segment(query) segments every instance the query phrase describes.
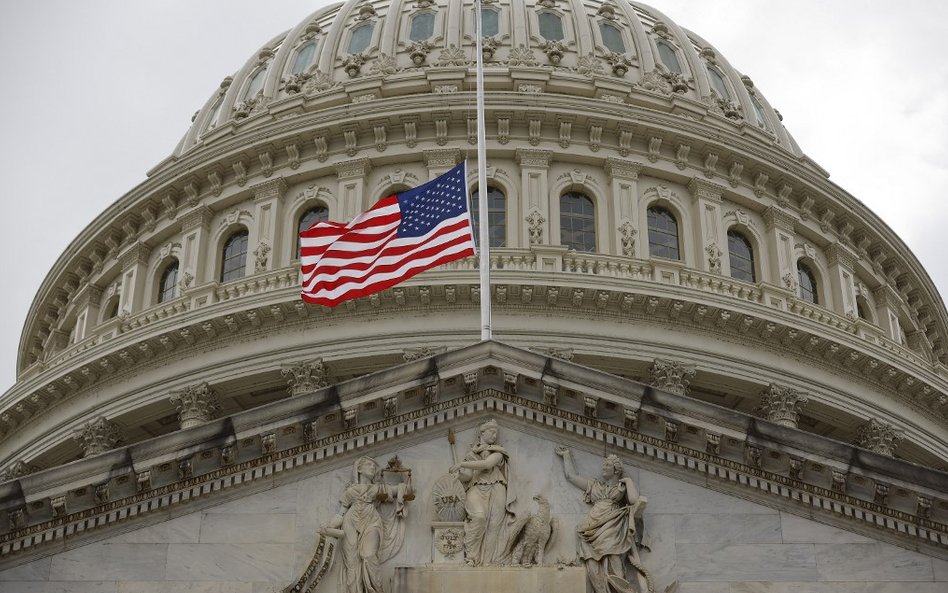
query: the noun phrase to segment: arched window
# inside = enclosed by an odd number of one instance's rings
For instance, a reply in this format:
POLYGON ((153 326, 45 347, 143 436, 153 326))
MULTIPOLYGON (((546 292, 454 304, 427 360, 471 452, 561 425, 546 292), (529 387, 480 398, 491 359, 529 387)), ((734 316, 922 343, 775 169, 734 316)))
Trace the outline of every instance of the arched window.
POLYGON ((428 39, 433 35, 434 29, 434 13, 426 12, 415 15, 411 20, 409 39, 412 41, 423 41, 428 39))
POLYGON ((485 37, 492 37, 499 34, 499 13, 497 10, 486 8, 481 9, 481 17, 482 35, 485 37))
POLYGON ((298 48, 291 71, 291 74, 298 74, 303 72, 310 64, 314 56, 316 47, 316 41, 311 41, 298 48))
POLYGON ((678 59, 676 50, 666 41, 659 39, 656 43, 659 55, 661 61, 668 70, 680 74, 684 74, 680 63, 678 59))
POLYGON ((857 313, 859 318, 873 323, 873 319, 871 313, 871 309, 867 300, 863 296, 859 295, 856 297, 857 313))
POLYGON ((649 250, 651 256, 677 260, 680 259, 678 224, 674 215, 667 209, 657 206, 648 208, 647 215, 649 250))
POLYGON ((229 237, 224 246, 222 254, 222 261, 220 281, 225 282, 241 278, 245 275, 246 262, 248 243, 248 233, 245 229, 236 232, 229 237))
POLYGON ((118 295, 116 295, 106 304, 105 314, 102 321, 107 321, 115 318, 118 316, 119 308, 119 301, 120 299, 118 295))
POLYGON ((262 67, 256 71, 251 78, 244 96, 245 100, 255 97, 262 88, 266 77, 267 67, 262 67))
POLYGON ((591 199, 581 192, 569 192, 560 197, 560 240, 561 244, 577 251, 590 252, 596 252, 595 214, 594 205, 591 199))
MULTIPOLYGON (((298 233, 308 229, 315 223, 319 221, 324 221, 328 220, 328 208, 321 205, 309 209, 300 216, 298 223, 298 233)), ((299 234, 297 234, 296 249, 296 258, 299 259, 300 255, 300 241, 299 234)))
MULTIPOLYGON (((506 201, 505 194, 500 190, 494 187, 488 186, 487 202, 489 235, 490 239, 489 247, 506 247, 506 201)), ((472 220, 474 227, 475 240, 479 243, 479 191, 475 190, 472 195, 472 220)))
POLYGON ((600 31, 603 43, 610 51, 623 54, 626 50, 621 30, 616 26, 602 21, 600 24, 600 31))
POLYGON ((562 21, 559 15, 547 12, 538 13, 538 23, 541 36, 550 41, 557 41, 564 39, 562 21))
POLYGON ((178 260, 174 260, 166 266, 160 278, 158 290, 158 302, 160 303, 172 300, 176 295, 176 288, 179 268, 179 264, 178 260))
POLYGON ((730 99, 730 93, 723 76, 715 67, 709 66, 707 68, 711 85, 718 94, 723 98, 730 99))
POLYGON ((799 298, 804 301, 814 304, 819 304, 817 289, 817 283, 814 275, 808 266, 802 262, 798 262, 797 265, 799 289, 799 298))
POLYGON ((749 282, 755 282, 754 259, 753 250, 749 241, 745 236, 738 232, 730 229, 727 233, 730 268, 730 274, 732 278, 749 282))
POLYGON ((374 27, 374 23, 364 23, 352 29, 348 49, 348 54, 356 54, 365 51, 369 46, 371 42, 374 27))

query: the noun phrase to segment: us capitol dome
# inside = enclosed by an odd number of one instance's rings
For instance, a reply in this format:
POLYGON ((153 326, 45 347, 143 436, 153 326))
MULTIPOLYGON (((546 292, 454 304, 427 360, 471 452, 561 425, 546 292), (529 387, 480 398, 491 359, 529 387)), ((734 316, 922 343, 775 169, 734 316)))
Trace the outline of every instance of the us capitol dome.
MULTIPOLYGON (((293 539, 257 542, 259 554, 289 555, 248 576, 249 559, 218 578, 276 591, 301 579, 331 512, 327 501, 303 512, 303 484, 318 484, 319 499, 336 503, 357 456, 400 457, 384 471, 411 467, 415 497, 405 521, 429 521, 430 487, 452 464, 444 435, 453 427, 463 450, 487 419, 496 419, 524 510, 544 480, 563 479, 551 444, 571 446, 586 474, 606 449, 633 470, 652 506, 661 508, 658 481, 774 512, 884 546, 884 558, 909 556, 944 581, 948 539, 948 314, 935 286, 914 255, 884 222, 801 151, 763 89, 705 40, 651 7, 626 0, 482 0, 488 187, 477 188, 474 2, 449 0, 347 0, 320 10, 266 43, 214 89, 169 157, 86 227, 53 266, 32 303, 19 344, 16 383, 0 400, 0 581, 87 582, 75 564, 96 565, 115 552, 129 568, 99 580, 138 582, 187 581, 188 568, 174 571, 173 548, 184 556, 220 553, 200 546, 253 544, 255 527, 229 527, 244 535, 189 542, 119 538, 228 505, 293 489, 293 539), (488 200, 493 341, 480 342, 478 261, 474 257, 438 267, 395 287, 331 308, 301 302, 298 232, 319 220, 348 221, 379 199, 430 180, 468 158, 472 196, 488 200), (133 551, 158 541, 165 546, 166 573, 138 575, 133 551), (46 566, 40 578, 23 567, 46 566)), ((427 524, 408 528, 405 547, 381 568, 397 590, 402 569, 451 561, 427 524)), ((642 552, 660 584, 699 582, 701 561, 729 562, 694 552, 678 537, 676 566, 642 552)), ((547 495, 563 526, 586 513, 580 494, 556 484, 547 495)), ((576 531, 567 528, 553 543, 566 559, 576 531)), ((326 564, 327 581, 341 581, 345 569, 326 564)), ((774 580, 735 571, 732 582, 774 580)), ((645 509, 646 528, 661 528, 645 509)))

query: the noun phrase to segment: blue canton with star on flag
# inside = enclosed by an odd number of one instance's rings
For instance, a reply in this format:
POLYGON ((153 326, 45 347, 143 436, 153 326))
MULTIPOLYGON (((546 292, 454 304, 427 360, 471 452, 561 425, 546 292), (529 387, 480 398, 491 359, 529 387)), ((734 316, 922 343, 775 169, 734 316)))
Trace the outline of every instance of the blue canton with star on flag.
POLYGON ((467 195, 465 167, 463 161, 441 177, 397 195, 401 217, 401 221, 397 231, 397 237, 417 237, 425 235, 441 222, 467 212, 467 195))

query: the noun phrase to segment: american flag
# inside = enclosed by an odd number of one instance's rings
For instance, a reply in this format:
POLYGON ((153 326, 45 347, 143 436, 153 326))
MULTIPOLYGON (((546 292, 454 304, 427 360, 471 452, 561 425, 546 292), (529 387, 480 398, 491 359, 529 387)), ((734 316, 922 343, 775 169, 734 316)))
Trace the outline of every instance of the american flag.
POLYGON ((347 224, 321 220, 300 233, 302 281, 302 298, 305 302, 333 307, 342 302, 384 290, 430 268, 476 254, 468 206, 466 162, 462 162, 440 177, 397 195, 386 197, 347 224))

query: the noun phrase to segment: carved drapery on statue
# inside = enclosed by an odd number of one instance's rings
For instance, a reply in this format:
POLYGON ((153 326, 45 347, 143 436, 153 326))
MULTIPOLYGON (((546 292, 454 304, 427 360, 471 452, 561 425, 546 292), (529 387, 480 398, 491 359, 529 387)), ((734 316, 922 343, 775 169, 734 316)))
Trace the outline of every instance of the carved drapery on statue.
POLYGON ((622 461, 615 454, 604 458, 602 466, 603 479, 589 479, 576 474, 570 449, 559 447, 555 452, 563 459, 564 473, 568 481, 584 491, 584 501, 592 506, 586 516, 577 529, 579 558, 586 568, 588 583, 595 593, 654 593, 654 584, 650 573, 644 568, 638 554, 641 541, 641 527, 637 527, 637 522, 645 508, 648 499, 640 495, 632 479, 623 477, 622 461))
POLYGON ((404 537, 405 503, 413 499, 410 470, 401 466, 397 457, 390 460, 387 467, 380 470, 378 463, 370 457, 362 457, 355 461, 353 482, 347 486, 340 501, 340 511, 323 530, 323 534, 340 540, 341 567, 339 579, 341 593, 383 593, 381 564, 393 556, 401 547, 404 537), (387 474, 396 474, 400 483, 386 483, 383 478, 387 474))
POLYGON ((450 471, 458 474, 458 478, 466 489, 464 535, 465 562, 470 566, 498 565, 506 563, 505 551, 514 517, 512 507, 517 497, 508 489, 509 455, 503 447, 497 444, 498 428, 496 421, 490 419, 479 427, 478 442, 471 446, 463 461, 452 466, 450 471))

